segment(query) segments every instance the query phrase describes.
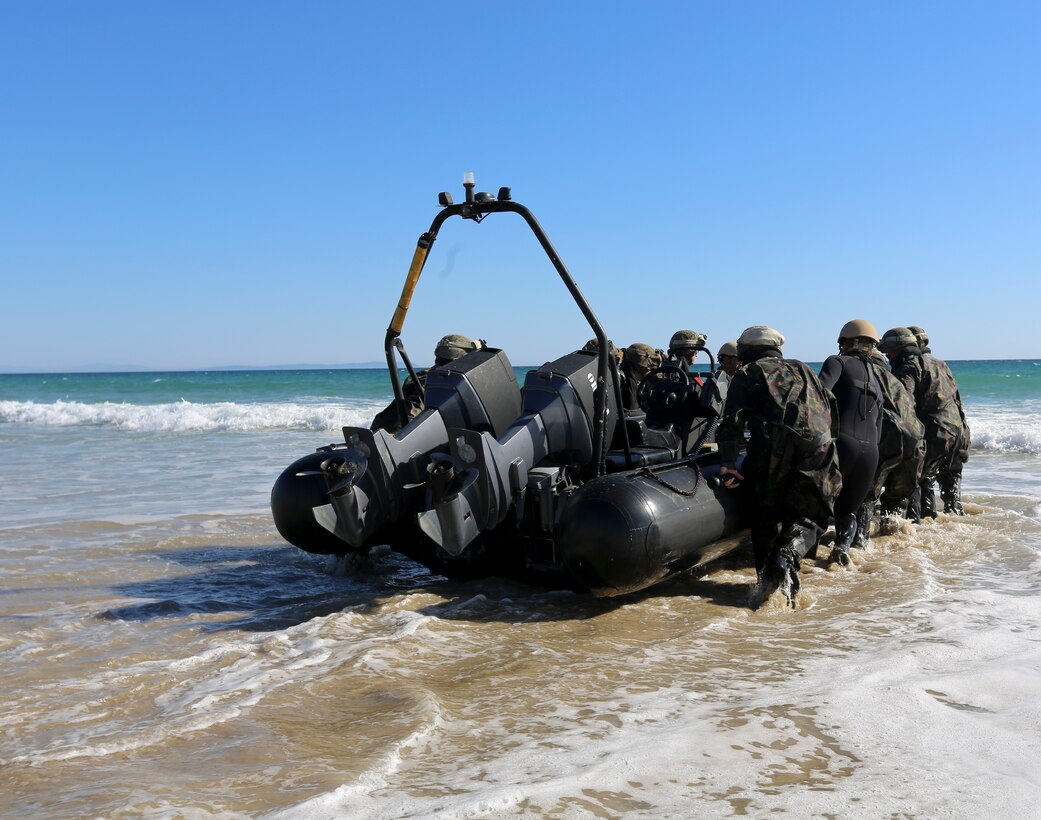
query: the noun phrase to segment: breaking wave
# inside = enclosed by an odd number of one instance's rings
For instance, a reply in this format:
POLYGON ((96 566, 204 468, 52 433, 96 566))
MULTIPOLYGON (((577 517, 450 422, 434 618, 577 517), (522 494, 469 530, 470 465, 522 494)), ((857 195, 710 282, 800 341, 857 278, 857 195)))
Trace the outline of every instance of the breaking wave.
MULTIPOLYGON (((52 403, 0 400, 0 422, 52 427, 69 426, 108 426, 128 431, 153 432, 231 431, 236 432, 276 430, 337 431, 344 425, 366 426, 384 405, 382 401, 365 400, 341 402, 197 403, 185 400, 162 404, 141 404, 110 402, 90 403, 59 400, 52 403)), ((1016 409, 994 405, 978 405, 967 409, 974 450, 1041 454, 1041 407, 1021 405, 1016 409)))
POLYGON ((971 429, 973 449, 1003 452, 1014 452, 1030 454, 1041 454, 1041 411, 1025 412, 1014 412, 991 407, 986 408, 967 408, 968 421, 971 429))
POLYGON ((84 403, 59 400, 53 403, 41 403, 30 401, 0 401, 0 423, 15 423, 39 426, 108 426, 123 430, 141 432, 233 431, 257 431, 287 429, 314 431, 337 431, 343 426, 366 426, 383 405, 376 402, 306 404, 292 403, 195 403, 188 401, 150 405, 106 402, 100 403, 84 403))

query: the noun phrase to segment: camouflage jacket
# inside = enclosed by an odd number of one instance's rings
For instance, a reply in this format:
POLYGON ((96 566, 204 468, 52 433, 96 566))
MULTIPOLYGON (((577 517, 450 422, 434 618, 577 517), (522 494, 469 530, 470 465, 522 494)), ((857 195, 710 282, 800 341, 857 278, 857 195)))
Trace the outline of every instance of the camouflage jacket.
POLYGON ((770 473, 781 476, 796 462, 812 462, 815 455, 822 458, 832 445, 837 422, 834 398, 821 384, 816 374, 802 362, 768 354, 744 366, 731 378, 722 419, 715 435, 723 467, 733 468, 738 457, 746 424, 750 433, 749 454, 755 451, 764 456, 770 473))
MULTIPOLYGON (((415 382, 408 375, 402 386, 406 423, 418 416, 424 409, 424 401, 415 382)), ((370 429, 375 430, 382 429, 392 433, 398 432, 403 425, 394 399, 390 404, 376 415, 370 425, 370 429)), ((429 371, 425 369, 416 373, 420 388, 425 386, 426 377, 429 371)))
POLYGON ((943 361, 929 355, 929 348, 924 348, 923 353, 923 359, 931 360, 935 365, 955 386, 955 402, 962 425, 962 432, 958 447, 958 455, 961 461, 965 462, 968 457, 968 452, 971 442, 971 435, 964 411, 960 391, 957 387, 955 378, 948 365, 943 361))
POLYGON ((914 397, 917 417, 927 429, 943 431, 956 439, 961 436, 963 425, 963 414, 957 386, 952 373, 945 363, 927 354, 906 355, 893 369, 893 373, 914 397))
POLYGON ((917 416, 915 402, 913 396, 904 386, 903 382, 891 373, 883 356, 879 355, 870 357, 869 361, 876 373, 883 396, 883 426, 879 449, 881 462, 893 458, 909 458, 924 438, 924 428, 917 416))

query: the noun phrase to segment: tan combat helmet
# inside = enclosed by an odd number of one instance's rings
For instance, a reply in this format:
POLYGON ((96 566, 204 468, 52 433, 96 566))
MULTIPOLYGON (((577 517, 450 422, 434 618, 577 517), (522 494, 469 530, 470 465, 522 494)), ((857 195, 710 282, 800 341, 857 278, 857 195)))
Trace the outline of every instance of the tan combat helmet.
POLYGON ((727 356, 736 357, 738 356, 738 348, 736 342, 726 342, 718 349, 717 357, 727 356))
POLYGON ((841 343, 845 341, 859 338, 863 338, 868 340, 875 344, 879 344, 879 339, 876 327, 871 322, 861 319, 848 321, 840 331, 837 342, 841 343))
POLYGON ((894 353, 906 348, 918 349, 918 341, 914 333, 909 329, 905 327, 897 327, 886 331, 883 335, 879 345, 879 349, 886 354, 894 353))
POLYGON ((437 359, 447 361, 453 361, 475 350, 482 349, 480 345, 462 334, 448 334, 441 339, 435 348, 434 354, 437 359))
POLYGON ((673 335, 669 343, 669 347, 670 351, 694 351, 703 349, 708 338, 706 334, 703 334, 693 330, 678 330, 673 335))
POLYGON ((752 348, 762 347, 780 349, 786 338, 778 331, 768 326, 759 325, 750 327, 744 330, 738 339, 737 344, 739 355, 752 348))
POLYGON ((623 356, 623 360, 633 365, 650 369, 659 366, 661 363, 658 352, 648 344, 640 343, 634 343, 625 348, 623 356))

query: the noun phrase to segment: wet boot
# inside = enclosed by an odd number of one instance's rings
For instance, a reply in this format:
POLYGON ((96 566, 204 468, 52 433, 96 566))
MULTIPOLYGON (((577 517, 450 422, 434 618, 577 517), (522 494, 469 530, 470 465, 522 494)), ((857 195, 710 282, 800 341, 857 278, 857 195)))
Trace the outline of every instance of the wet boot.
POLYGON ((883 514, 881 509, 881 505, 877 499, 873 502, 867 502, 869 514, 868 515, 869 526, 865 529, 864 536, 866 541, 873 525, 876 533, 881 532, 881 522, 883 514))
POLYGON ((920 517, 924 519, 927 517, 935 519, 937 515, 935 503, 935 494, 932 482, 920 484, 921 490, 920 499, 921 497, 920 517))
POLYGON ((910 504, 908 499, 895 503, 890 502, 881 506, 878 524, 878 535, 893 535, 900 531, 900 521, 906 519, 918 524, 917 513, 913 513, 909 510, 910 504))
POLYGON ((780 590, 789 605, 794 606, 794 597, 799 588, 799 557, 784 543, 772 553, 759 577, 759 588, 756 608, 767 600, 775 591, 780 590))
POLYGON ((866 502, 858 509, 857 516, 857 531, 852 542, 851 547, 857 549, 863 549, 869 546, 870 542, 869 535, 873 511, 873 504, 866 502))
POLYGON ((908 520, 915 524, 919 524, 921 520, 921 490, 919 486, 912 494, 907 503, 905 515, 908 520))
POLYGON ((960 496, 960 485, 961 481, 960 477, 948 477, 941 485, 940 495, 944 503, 944 512, 960 516, 965 515, 960 496))
POLYGON ((847 567, 851 562, 849 555, 849 550, 858 532, 858 521, 856 516, 848 513, 835 523, 836 538, 831 555, 830 560, 847 567))
POLYGON ((801 522, 791 527, 777 539, 776 545, 760 577, 760 603, 765 600, 776 590, 780 590, 785 596, 787 603, 794 607, 794 599, 800 587, 799 571, 801 559, 815 549, 823 530, 810 522, 801 522))

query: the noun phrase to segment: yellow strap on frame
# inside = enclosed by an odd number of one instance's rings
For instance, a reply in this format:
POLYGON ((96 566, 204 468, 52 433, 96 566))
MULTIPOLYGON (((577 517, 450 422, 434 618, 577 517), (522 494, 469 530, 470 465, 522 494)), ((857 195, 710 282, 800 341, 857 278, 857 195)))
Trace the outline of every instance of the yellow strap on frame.
POLYGON ((412 296, 425 263, 431 244, 429 239, 425 233, 419 241, 395 312, 389 330, 396 335, 400 335, 404 320, 409 307, 412 296))

